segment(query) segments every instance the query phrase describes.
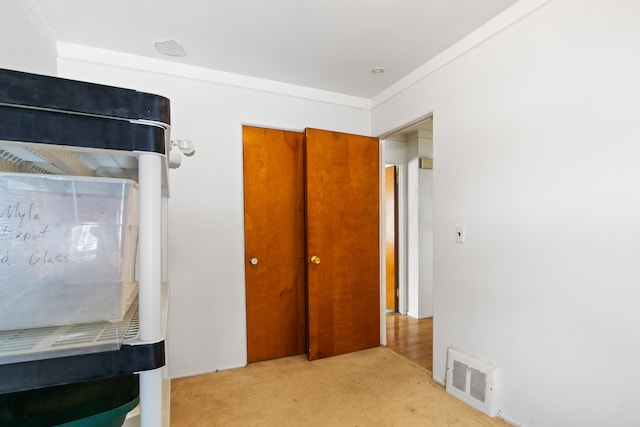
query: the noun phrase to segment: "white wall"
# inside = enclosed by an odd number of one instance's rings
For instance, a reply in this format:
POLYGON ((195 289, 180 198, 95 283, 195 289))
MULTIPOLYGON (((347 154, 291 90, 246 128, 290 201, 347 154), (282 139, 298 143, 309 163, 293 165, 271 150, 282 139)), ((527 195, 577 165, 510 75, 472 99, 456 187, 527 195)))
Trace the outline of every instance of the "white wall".
POLYGON ((0 68, 50 75, 56 75, 56 53, 55 42, 31 7, 28 0, 22 1, 4 1, 0 6, 0 68))
POLYGON ((500 415, 525 426, 640 426, 640 365, 637 358, 640 353, 640 270, 637 263, 640 258, 640 166, 640 128, 639 124, 640 74, 640 2, 633 0, 522 0, 515 9, 533 11, 525 17, 511 10, 489 25, 511 21, 487 40, 482 30, 457 47, 477 45, 459 56, 433 62, 425 76, 394 96, 377 98, 373 112, 373 134, 384 134, 426 114, 433 113, 434 127, 435 291, 434 376, 444 381, 446 348, 453 347, 497 366, 502 373, 500 415), (466 244, 454 243, 455 224, 466 224, 466 244))
MULTIPOLYGON (((165 96, 171 99, 172 139, 191 139, 196 145, 195 157, 184 158, 181 167, 170 172, 171 198, 169 202, 169 274, 171 285, 169 359, 170 375, 175 377, 241 366, 246 364, 242 140, 242 124, 298 130, 313 127, 368 135, 370 128, 370 114, 368 110, 218 84, 205 79, 183 78, 161 73, 127 68, 127 64, 135 64, 146 60, 80 48, 82 59, 62 56, 59 61, 60 76, 122 86, 165 96), (111 66, 94 62, 107 57, 123 66, 111 66)), ((145 67, 152 70, 182 70, 162 61, 147 61, 145 67)), ((198 75, 202 70, 183 68, 186 74, 198 75)), ((73 50, 61 45, 63 55, 73 50)))
MULTIPOLYGON (((418 198, 419 202, 418 211, 418 270, 419 278, 418 282, 419 294, 417 305, 417 318, 433 317, 433 170, 418 168, 418 198)), ((418 143, 418 158, 428 158, 433 159, 433 144, 431 132, 419 131, 417 135, 418 143)))

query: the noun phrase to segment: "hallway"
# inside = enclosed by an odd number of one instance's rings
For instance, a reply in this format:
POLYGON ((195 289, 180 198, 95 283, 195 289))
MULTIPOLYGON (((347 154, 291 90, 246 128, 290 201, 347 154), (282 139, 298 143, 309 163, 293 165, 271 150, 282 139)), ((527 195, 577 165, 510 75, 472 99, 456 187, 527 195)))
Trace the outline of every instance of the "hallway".
POLYGON ((390 314, 386 316, 387 338, 387 347, 405 357, 420 366, 430 371, 433 371, 433 318, 429 318, 417 319, 409 316, 396 314, 390 314))

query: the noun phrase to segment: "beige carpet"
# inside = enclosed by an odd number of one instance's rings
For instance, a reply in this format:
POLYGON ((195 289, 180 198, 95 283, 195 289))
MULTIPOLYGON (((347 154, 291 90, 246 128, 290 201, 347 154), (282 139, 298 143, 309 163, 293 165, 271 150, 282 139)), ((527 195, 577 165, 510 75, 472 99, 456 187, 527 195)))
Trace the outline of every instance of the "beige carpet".
POLYGON ((243 368, 172 380, 171 427, 229 426, 504 426, 508 424, 488 417, 447 394, 443 387, 432 381, 429 372, 384 347, 372 349, 310 362, 302 355, 252 364, 243 368))

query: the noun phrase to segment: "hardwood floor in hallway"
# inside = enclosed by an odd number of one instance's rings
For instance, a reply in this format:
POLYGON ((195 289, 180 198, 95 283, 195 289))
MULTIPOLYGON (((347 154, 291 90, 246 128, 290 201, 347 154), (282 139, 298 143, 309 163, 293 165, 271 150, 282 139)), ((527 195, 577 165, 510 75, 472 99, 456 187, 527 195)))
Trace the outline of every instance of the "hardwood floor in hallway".
POLYGON ((386 318, 386 323, 387 347, 417 364, 431 371, 433 368, 433 318, 417 319, 409 316, 396 314, 389 314, 386 318))

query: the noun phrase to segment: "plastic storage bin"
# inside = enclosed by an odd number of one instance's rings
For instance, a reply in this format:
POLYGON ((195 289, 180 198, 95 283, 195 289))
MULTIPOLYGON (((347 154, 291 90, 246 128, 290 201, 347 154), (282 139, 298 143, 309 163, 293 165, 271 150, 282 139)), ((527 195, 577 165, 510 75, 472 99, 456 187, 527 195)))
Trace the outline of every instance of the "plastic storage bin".
POLYGON ((127 413, 136 407, 139 399, 138 378, 135 374, 117 377, 8 394, 0 395, 0 426, 7 427, 118 427, 124 423, 127 413))
POLYGON ((137 248, 138 210, 137 183, 122 179, 6 173, 0 173, 0 330, 20 329, 100 321, 120 321, 137 292, 134 274, 137 248))

